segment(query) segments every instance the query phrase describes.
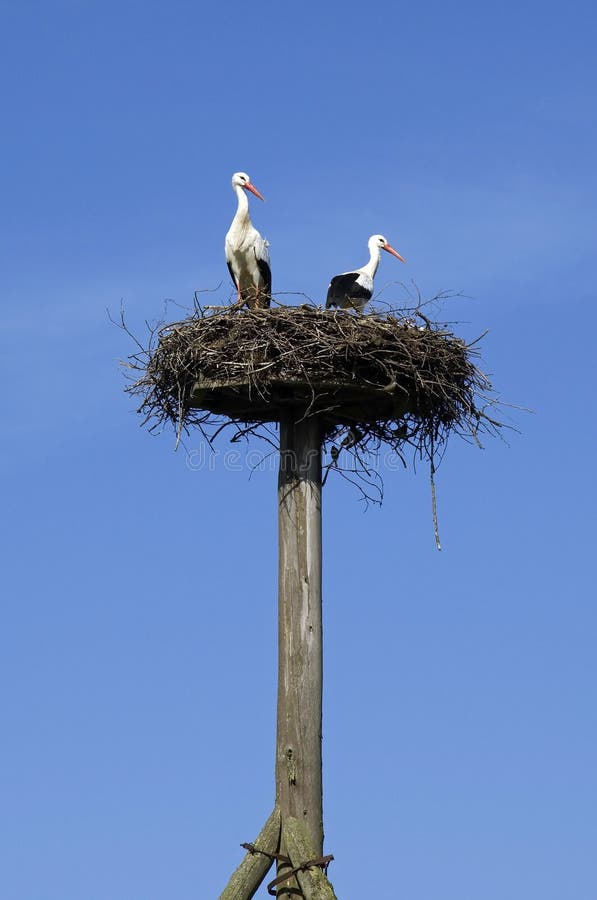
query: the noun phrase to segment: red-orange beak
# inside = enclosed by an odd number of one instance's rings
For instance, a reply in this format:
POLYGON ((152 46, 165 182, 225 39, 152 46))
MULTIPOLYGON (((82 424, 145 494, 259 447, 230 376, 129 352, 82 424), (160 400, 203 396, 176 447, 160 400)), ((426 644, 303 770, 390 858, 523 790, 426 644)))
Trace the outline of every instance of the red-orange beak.
POLYGON ((244 186, 244 188, 252 193, 260 199, 260 200, 265 201, 265 199, 262 195, 252 183, 248 182, 244 186))
POLYGON ((386 243, 383 248, 385 250, 391 254, 393 255, 404 263, 406 263, 406 260, 390 245, 386 243))

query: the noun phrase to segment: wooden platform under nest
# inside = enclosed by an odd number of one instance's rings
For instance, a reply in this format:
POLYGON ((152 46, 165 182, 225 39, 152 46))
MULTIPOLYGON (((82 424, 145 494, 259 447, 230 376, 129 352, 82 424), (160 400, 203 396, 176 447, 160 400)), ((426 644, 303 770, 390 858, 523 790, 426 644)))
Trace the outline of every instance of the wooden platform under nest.
POLYGON ((225 415, 240 421, 255 421, 268 422, 277 421, 292 407, 302 415, 320 413, 328 424, 334 424, 375 421, 381 419, 399 419, 408 411, 415 412, 415 407, 411 409, 410 398, 403 395, 395 384, 377 390, 369 385, 319 380, 314 382, 268 379, 265 389, 257 391, 253 382, 245 378, 219 380, 199 377, 192 389, 188 402, 189 408, 204 409, 218 415, 225 415))

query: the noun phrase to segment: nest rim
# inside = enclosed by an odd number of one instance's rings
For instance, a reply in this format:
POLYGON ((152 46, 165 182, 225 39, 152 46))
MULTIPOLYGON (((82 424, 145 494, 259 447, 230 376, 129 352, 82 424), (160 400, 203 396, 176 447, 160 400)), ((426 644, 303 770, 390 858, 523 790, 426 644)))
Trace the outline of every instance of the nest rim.
POLYGON ((206 437, 230 423, 238 432, 260 434, 261 429, 291 413, 298 419, 313 415, 321 417, 327 442, 360 443, 364 450, 387 443, 397 451, 407 443, 429 459, 454 430, 479 444, 479 433, 499 430, 502 424, 486 414, 497 402, 489 378, 476 366, 478 338, 469 345, 444 323, 434 322, 417 309, 411 314, 402 310, 358 315, 346 310, 326 310, 310 305, 251 310, 228 308, 216 311, 196 307, 192 315, 180 321, 154 327, 148 346, 128 359, 133 381, 126 389, 141 401, 138 410, 152 432, 171 424, 179 437, 197 425, 206 437))

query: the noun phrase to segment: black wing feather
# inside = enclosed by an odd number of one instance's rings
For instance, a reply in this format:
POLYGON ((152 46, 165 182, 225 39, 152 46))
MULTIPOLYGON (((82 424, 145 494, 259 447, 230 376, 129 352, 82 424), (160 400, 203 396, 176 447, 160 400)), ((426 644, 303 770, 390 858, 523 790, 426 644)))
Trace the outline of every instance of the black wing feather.
POLYGON ((334 306, 343 306, 362 305, 370 299, 371 293, 357 281, 360 275, 359 271, 335 276, 331 280, 327 294, 326 305, 326 309, 334 306))
POLYGON ((238 290, 238 284, 231 264, 228 260, 227 262, 227 266, 233 283, 236 289, 237 288, 238 290))
POLYGON ((259 296, 260 302, 260 306, 263 308, 269 308, 271 301, 271 297, 272 279, 270 266, 267 260, 256 256, 256 260, 259 271, 264 284, 259 296))

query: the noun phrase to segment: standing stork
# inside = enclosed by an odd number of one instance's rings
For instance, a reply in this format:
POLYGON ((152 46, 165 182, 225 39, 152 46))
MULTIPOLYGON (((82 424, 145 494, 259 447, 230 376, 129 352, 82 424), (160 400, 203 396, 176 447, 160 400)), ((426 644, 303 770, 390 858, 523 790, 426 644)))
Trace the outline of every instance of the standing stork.
POLYGON ((383 235, 376 234, 369 237, 368 244, 370 256, 368 263, 361 268, 334 276, 331 280, 328 290, 326 302, 326 307, 354 308, 361 313, 366 305, 373 295, 374 278, 380 261, 380 253, 382 249, 393 255, 403 262, 407 262, 389 243, 383 235))
POLYGON ((268 248, 269 244, 254 227, 250 218, 247 190, 263 201, 264 198, 251 182, 248 174, 239 171, 232 176, 232 187, 236 194, 238 203, 237 210, 225 239, 225 250, 227 265, 238 295, 237 302, 239 306, 245 303, 250 309, 269 308, 271 300, 271 273, 268 248))

